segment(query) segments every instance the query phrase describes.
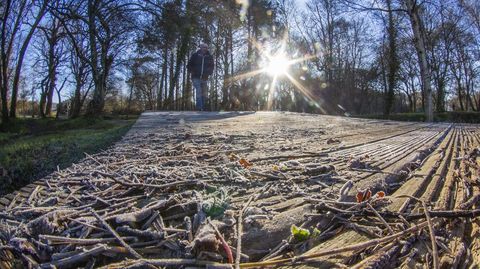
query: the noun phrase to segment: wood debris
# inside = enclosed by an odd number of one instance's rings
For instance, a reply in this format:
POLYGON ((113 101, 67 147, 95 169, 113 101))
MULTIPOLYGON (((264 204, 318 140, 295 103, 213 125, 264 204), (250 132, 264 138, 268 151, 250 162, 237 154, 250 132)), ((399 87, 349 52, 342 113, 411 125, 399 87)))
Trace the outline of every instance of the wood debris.
POLYGON ((445 268, 480 264, 479 216, 480 184, 480 128, 473 125, 461 125, 394 123, 386 125, 377 121, 365 121, 359 131, 357 120, 288 113, 257 114, 181 124, 160 121, 166 116, 175 117, 165 112, 142 118, 123 140, 110 149, 94 155, 86 155, 84 160, 0 199, 0 268, 34 267, 51 268, 101 267, 106 268, 208 267, 213 268, 286 267, 338 267, 371 268, 423 266, 445 268), (341 140, 341 144, 316 141, 341 140))

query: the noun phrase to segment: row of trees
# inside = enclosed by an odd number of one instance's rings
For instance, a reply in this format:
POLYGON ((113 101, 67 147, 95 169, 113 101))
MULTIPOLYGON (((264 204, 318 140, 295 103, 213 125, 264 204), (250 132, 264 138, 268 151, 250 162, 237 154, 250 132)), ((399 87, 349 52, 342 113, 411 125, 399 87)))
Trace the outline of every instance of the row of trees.
POLYGON ((188 110, 194 108, 192 87, 186 65, 188 58, 202 41, 209 44, 216 68, 210 80, 208 106, 213 110, 251 110, 276 109, 334 114, 411 112, 424 111, 430 121, 433 111, 458 110, 480 110, 479 79, 480 4, 474 0, 443 0, 425 1, 403 0, 308 0, 304 6, 293 0, 257 0, 253 1, 217 0, 208 1, 190 0, 14 0, 0 2, 0 71, 1 111, 3 124, 16 116, 18 104, 30 104, 43 117, 50 115, 54 100, 68 104, 68 115, 75 118, 83 113, 93 116, 99 115, 107 109, 120 106, 125 110, 188 110), (287 74, 273 77, 264 71, 266 55, 283 49, 289 58, 298 60, 290 66, 287 74))
POLYGON ((1 28, 1 68, 2 77, 0 81, 1 89, 2 123, 8 123, 10 119, 16 117, 18 95, 39 97, 38 113, 43 117, 51 114, 54 94, 57 93, 59 102, 61 102, 61 91, 67 85, 71 90, 70 104, 70 117, 78 117, 88 98, 88 105, 85 110, 88 115, 100 115, 104 109, 108 85, 111 80, 115 64, 119 65, 125 58, 119 55, 124 53, 125 46, 132 43, 129 36, 135 27, 134 8, 141 5, 128 1, 104 1, 100 0, 78 1, 44 0, 9 0, 0 4, 1 28), (30 66, 29 80, 25 87, 31 87, 30 94, 28 89, 20 89, 19 82, 22 76, 22 68, 25 64, 30 66))

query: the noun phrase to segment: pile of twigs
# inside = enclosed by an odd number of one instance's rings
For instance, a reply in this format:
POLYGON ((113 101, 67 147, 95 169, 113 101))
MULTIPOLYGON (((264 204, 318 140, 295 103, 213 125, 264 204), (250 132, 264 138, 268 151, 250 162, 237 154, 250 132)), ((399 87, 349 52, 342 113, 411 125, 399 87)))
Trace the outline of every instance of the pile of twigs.
POLYGON ((28 267, 59 268, 80 266, 93 267, 104 266, 128 259, 167 258, 163 265, 194 264, 203 264, 197 260, 221 261, 226 260, 233 262, 234 251, 221 235, 227 230, 234 232, 235 218, 222 203, 222 189, 208 184, 217 177, 208 174, 226 168, 223 164, 209 170, 201 168, 217 158, 223 158, 232 152, 243 151, 227 148, 214 150, 182 147, 182 143, 174 143, 175 147, 151 149, 153 144, 143 144, 157 140, 176 140, 180 142, 186 139, 184 135, 171 135, 133 134, 114 148, 93 156, 87 155, 82 162, 64 170, 60 170, 40 182, 28 195, 19 192, 0 213, 0 268, 28 267), (209 221, 210 217, 215 217, 215 221, 209 221), (210 161, 202 163, 205 158, 210 161))
MULTIPOLYGON (((473 197, 455 210, 433 210, 430 205, 413 197, 407 198, 416 205, 409 211, 389 211, 385 208, 398 197, 388 196, 382 191, 373 193, 368 189, 359 191, 355 197, 356 178, 350 177, 348 172, 361 172, 364 176, 378 173, 401 177, 395 173, 383 171, 367 162, 375 162, 374 158, 334 160, 327 153, 320 150, 290 149, 281 148, 246 158, 260 140, 245 134, 226 135, 220 134, 193 134, 186 128, 179 127, 172 130, 160 130, 156 133, 132 133, 111 149, 95 155, 89 155, 80 163, 54 173, 40 182, 27 194, 20 192, 0 211, 0 268, 33 267, 144 268, 193 266, 219 268, 235 268, 294 266, 317 262, 323 257, 333 257, 336 266, 381 268, 388 264, 408 266, 418 252, 418 244, 423 244, 427 250, 423 261, 438 268, 441 254, 451 250, 445 243, 449 231, 444 224, 455 218, 476 218, 480 213, 477 207, 479 195, 473 197), (296 223, 302 224, 295 228, 305 234, 297 236, 288 224, 287 235, 281 238, 266 231, 257 239, 277 241, 276 247, 257 250, 255 257, 245 254, 251 250, 245 236, 252 232, 252 227, 275 221, 282 225, 282 219, 273 219, 284 210, 297 208, 305 209, 296 223), (320 249, 314 247, 347 231, 353 231, 367 238, 339 247, 320 249), (298 203, 287 203, 298 198, 298 203)), ((264 136, 262 142, 268 143, 271 138, 269 134, 264 136)))

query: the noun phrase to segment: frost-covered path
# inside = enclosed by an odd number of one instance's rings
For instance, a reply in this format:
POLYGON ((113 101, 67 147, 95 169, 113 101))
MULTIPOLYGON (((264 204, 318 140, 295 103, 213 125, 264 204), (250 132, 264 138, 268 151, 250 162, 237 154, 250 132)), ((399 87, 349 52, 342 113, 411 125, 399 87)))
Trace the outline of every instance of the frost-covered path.
MULTIPOLYGON (((412 232, 401 236, 403 241, 378 243, 375 252, 371 246, 349 251, 339 251, 336 255, 307 258, 295 266, 309 266, 314 259, 316 266, 381 264, 386 259, 393 264, 408 266, 432 261, 431 247, 421 205, 410 198, 394 198, 400 195, 412 195, 428 203, 430 210, 466 210, 475 214, 480 194, 478 175, 480 132, 479 126, 382 121, 293 113, 267 112, 145 112, 126 136, 109 150, 87 157, 82 161, 0 199, 0 242, 6 247, 0 250, 0 267, 15 262, 27 262, 66 267, 88 265, 101 266, 110 264, 112 269, 148 263, 156 265, 204 265, 209 262, 229 262, 228 248, 236 256, 237 245, 241 248, 240 262, 267 260, 277 257, 285 259, 273 265, 290 265, 292 255, 315 255, 327 249, 335 249, 398 233, 417 223, 424 232, 418 237, 412 232), (310 232, 305 238, 291 238, 291 225, 301 226, 310 232), (213 226, 223 235, 224 243, 213 226), (378 211, 372 211, 367 201, 378 211), (238 245, 239 231, 243 235, 238 245)), ((480 242, 476 235, 479 226, 469 219, 436 218, 436 234, 442 244, 437 251, 443 264, 450 265, 460 262, 478 263, 480 242)))

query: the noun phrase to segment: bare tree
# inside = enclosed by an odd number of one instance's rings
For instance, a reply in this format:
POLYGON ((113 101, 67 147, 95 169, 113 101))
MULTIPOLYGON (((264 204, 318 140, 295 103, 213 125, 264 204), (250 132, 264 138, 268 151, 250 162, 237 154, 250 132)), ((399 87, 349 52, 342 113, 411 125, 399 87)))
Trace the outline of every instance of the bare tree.
POLYGON ((19 1, 6 0, 3 9, 2 18, 0 21, 0 71, 1 73, 0 86, 2 120, 2 124, 9 123, 9 117, 16 118, 16 110, 19 82, 24 59, 31 39, 37 27, 45 14, 49 0, 40 0, 36 1, 18 0, 19 1), (27 35, 21 35, 22 29, 26 29, 27 35), (15 44, 20 44, 17 52, 15 44), (10 91, 11 97, 8 101, 8 95, 10 91), (7 107, 10 100, 10 109, 7 107))
POLYGON ((388 39, 387 68, 386 68, 388 73, 387 78, 387 92, 386 96, 384 114, 388 116, 391 112, 394 102, 395 93, 395 89, 397 85, 397 79, 399 68, 399 61, 397 53, 397 32, 398 32, 395 20, 394 15, 392 4, 392 0, 385 0, 387 9, 388 18, 387 35, 388 39))
POLYGON ((115 60, 119 58, 126 44, 131 41, 127 34, 131 32, 133 25, 133 17, 130 7, 132 3, 128 1, 89 0, 80 2, 76 1, 70 1, 66 2, 56 10, 57 16, 65 26, 69 21, 76 21, 82 25, 83 33, 88 41, 88 56, 86 57, 81 51, 80 45, 75 41, 79 38, 72 37, 73 33, 66 26, 66 30, 78 55, 84 59, 88 64, 91 70, 94 87, 92 98, 87 108, 87 114, 91 116, 97 116, 102 114, 105 103, 105 99, 107 91, 107 82, 115 60))
MULTIPOLYGON (((37 51, 39 51, 39 61, 36 62, 45 68, 40 69, 40 73, 46 73, 40 97, 40 103, 39 105, 41 117, 45 117, 51 114, 53 102, 53 97, 57 84, 59 69, 64 62, 66 62, 65 53, 65 45, 64 41, 66 35, 60 22, 57 18, 50 16, 43 25, 38 26, 41 33, 41 35, 37 42, 37 51)), ((40 78, 44 76, 43 74, 40 74, 40 78)))
POLYGON ((416 50, 419 63, 421 80, 422 80, 422 88, 425 95, 425 112, 426 120, 430 122, 433 121, 433 103, 432 96, 431 77, 431 73, 430 66, 427 59, 426 42, 427 37, 426 36, 424 24, 421 15, 421 6, 414 0, 405 0, 405 3, 410 20, 414 36, 413 41, 416 50))
POLYGON ((79 116, 84 106, 85 101, 89 93, 93 86, 93 81, 91 77, 91 70, 88 61, 88 38, 83 32, 82 24, 77 21, 70 21, 68 25, 69 31, 69 40, 68 44, 70 53, 69 58, 69 65, 68 67, 71 72, 73 79, 72 83, 74 86, 69 114, 69 118, 75 118, 79 116))

